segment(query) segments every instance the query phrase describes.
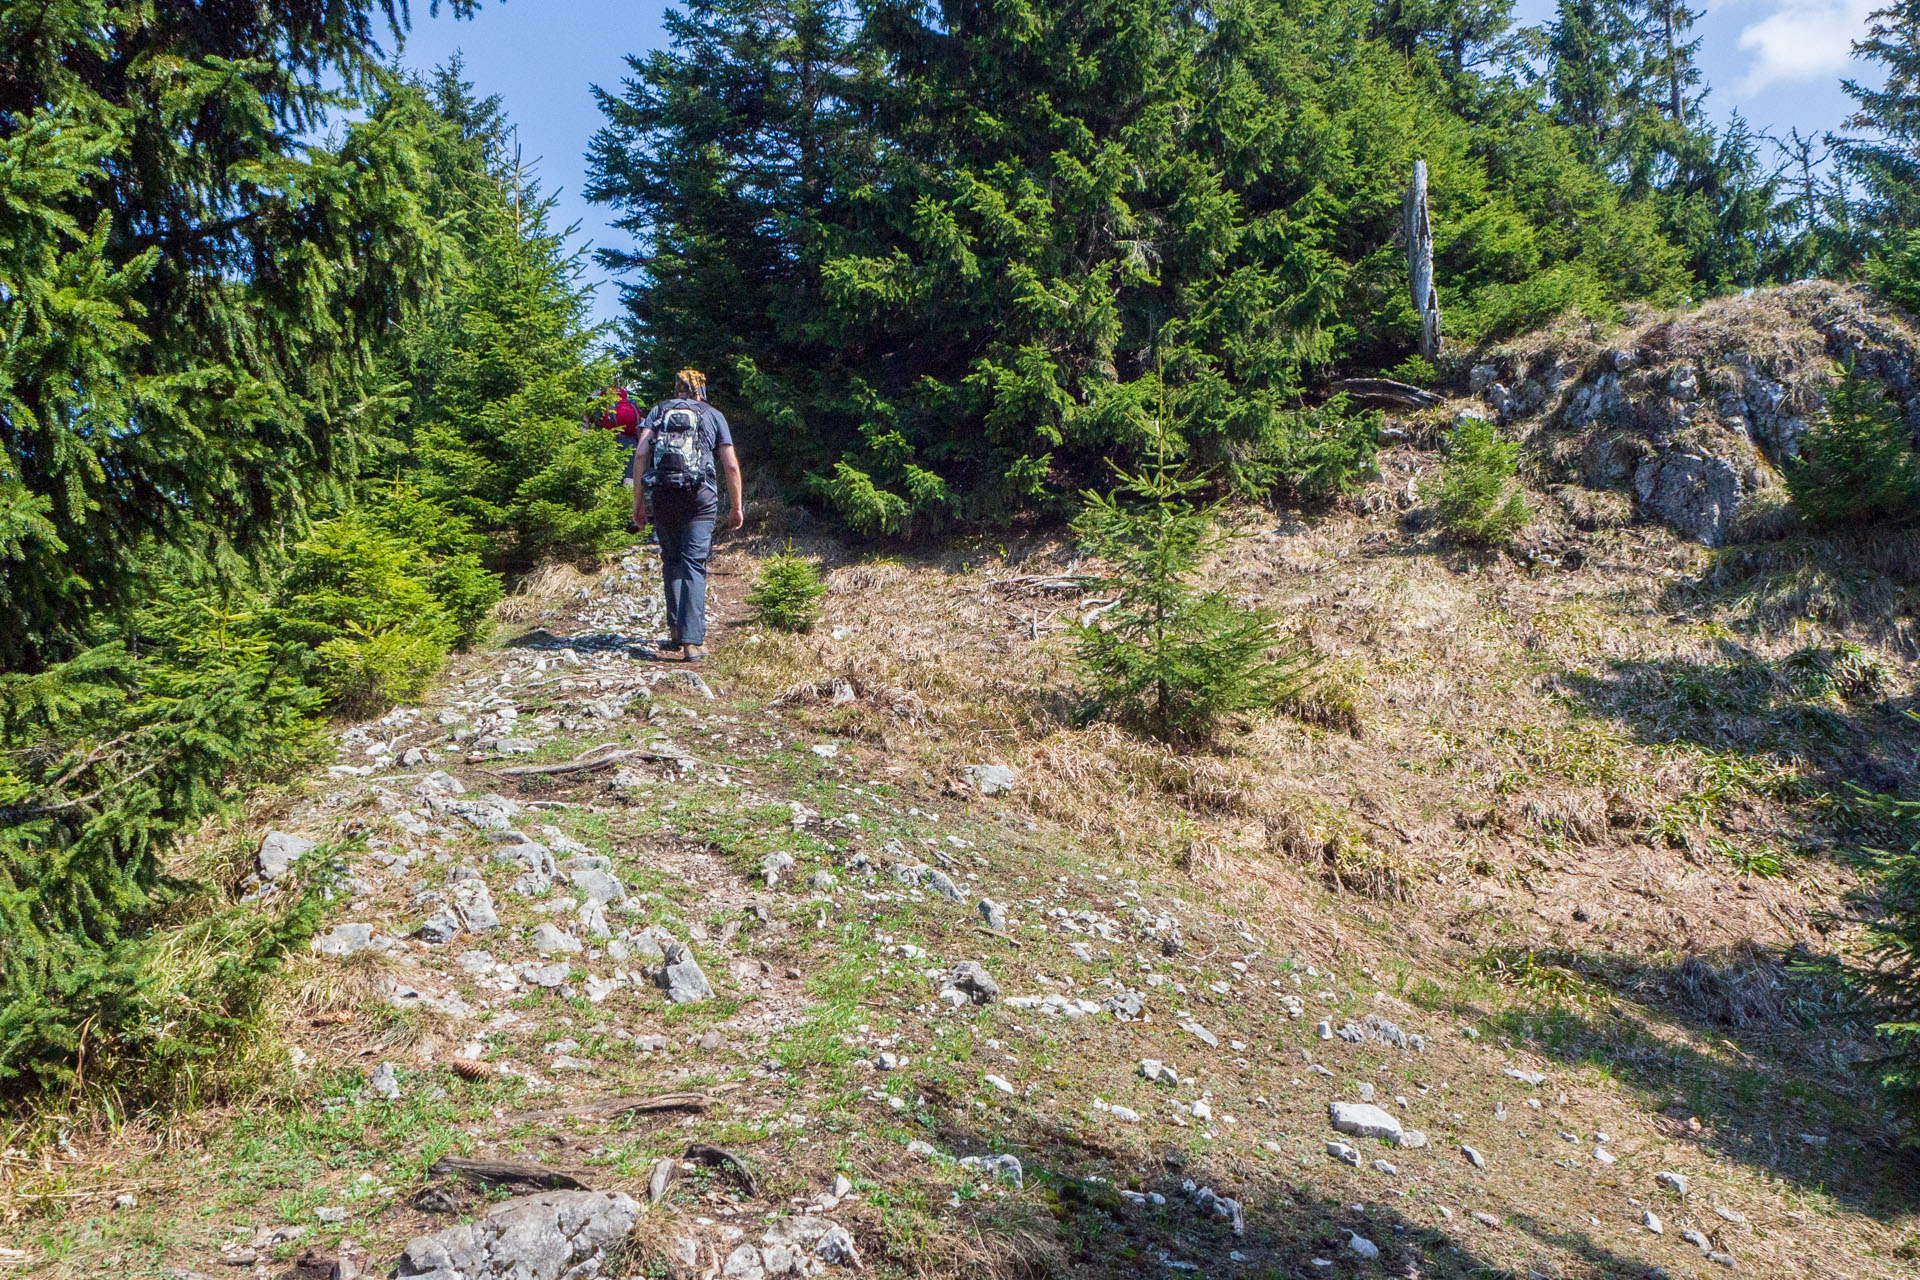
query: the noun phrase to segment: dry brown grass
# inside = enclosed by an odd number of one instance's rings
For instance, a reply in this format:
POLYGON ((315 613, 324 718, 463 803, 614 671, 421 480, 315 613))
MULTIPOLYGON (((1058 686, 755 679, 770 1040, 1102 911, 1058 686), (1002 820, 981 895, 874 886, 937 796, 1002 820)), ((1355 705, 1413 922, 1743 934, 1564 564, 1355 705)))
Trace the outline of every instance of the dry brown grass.
POLYGON ((593 586, 597 576, 567 562, 547 562, 532 570, 519 584, 516 590, 496 604, 493 614, 498 621, 509 623, 527 622, 552 610, 556 602, 593 586))
MULTIPOLYGON (((732 680, 817 728, 887 748, 893 774, 950 782, 964 765, 994 760, 1022 770, 1019 806, 1124 860, 1182 868, 1196 888, 1260 913, 1283 914, 1306 893, 1470 913, 1456 941, 1487 937, 1496 919, 1545 914, 1549 934, 1585 947, 1596 939, 1567 914, 1572 901, 1605 900, 1607 948, 1653 952, 1672 942, 1674 895, 1718 895, 1715 913, 1685 913, 1689 943, 1704 949, 1751 937, 1804 941, 1816 916, 1838 906, 1854 877, 1843 869, 1764 883, 1742 875, 1725 848, 1777 849, 1823 821, 1801 798, 1753 780, 1778 768, 1756 755, 1725 801, 1702 802, 1703 755, 1757 742, 1768 717, 1739 709, 1676 720, 1699 739, 1667 743, 1636 679, 1725 663, 1724 634, 1698 620, 1739 617, 1740 601, 1700 581, 1711 554, 1649 526, 1618 527, 1611 516, 1566 522, 1584 551, 1571 568, 1530 570, 1502 557, 1463 561, 1399 525, 1397 513, 1336 515, 1278 527, 1251 511, 1217 573, 1239 597, 1271 605, 1322 655, 1329 679, 1282 715, 1205 752, 1181 753, 1097 721, 1088 723, 1064 631, 1081 597, 999 580, 1063 572, 1074 560, 1066 544, 1029 549, 1018 570, 976 561, 840 563, 830 571, 826 621, 812 636, 736 635, 719 650, 732 680), (1690 833, 1676 844, 1654 836, 1691 804, 1690 833)), ((1817 567, 1826 555, 1892 590, 1898 537, 1872 549, 1792 552, 1817 567)), ((1388 490, 1432 461, 1402 448, 1385 457, 1388 490)), ((1797 634, 1757 645, 1756 661, 1780 661, 1809 638, 1804 619, 1797 634)), ((1913 682, 1913 662, 1886 651, 1900 681, 1913 682)), ((809 550, 833 564, 837 552, 825 542, 809 550)), ((1790 543, 1753 553, 1785 557, 1790 543)))

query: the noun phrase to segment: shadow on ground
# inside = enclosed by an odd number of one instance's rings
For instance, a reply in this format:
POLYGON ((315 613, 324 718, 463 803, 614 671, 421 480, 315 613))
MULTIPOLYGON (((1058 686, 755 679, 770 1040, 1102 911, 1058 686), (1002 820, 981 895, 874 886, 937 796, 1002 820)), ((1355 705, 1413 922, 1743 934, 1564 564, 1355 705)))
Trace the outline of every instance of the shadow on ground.
MULTIPOLYGON (((1416 1179, 1367 1173, 1379 1184, 1365 1197, 1342 1203, 1287 1177, 1287 1165, 1280 1157, 1258 1161, 1222 1155, 1190 1158, 1172 1149, 1148 1162, 1090 1142, 1084 1134, 1015 1126, 997 1137, 951 1125, 938 1133, 940 1146, 958 1156, 1012 1151, 1024 1162, 1029 1195, 1016 1211, 988 1197, 973 1203, 973 1225, 1002 1264, 991 1273, 1090 1276, 1170 1275, 1292 1277, 1380 1274, 1401 1277, 1524 1280, 1537 1276, 1634 1279, 1656 1275, 1659 1262, 1622 1255, 1578 1229, 1519 1212, 1488 1225, 1458 1206, 1444 1229, 1416 1219, 1400 1207, 1428 1201, 1416 1179), (1202 1187, 1239 1202, 1245 1230, 1235 1234, 1226 1209, 1211 1208, 1202 1187), (1354 1236, 1378 1249, 1377 1262, 1356 1251, 1354 1236), (1133 1201, 1127 1191, 1164 1197, 1163 1206, 1133 1201), (1025 1207, 1036 1193, 1050 1212, 1040 1218, 1025 1207)), ((1380 1145, 1363 1158, 1397 1158, 1398 1153, 1380 1145)))
POLYGON ((1632 1091, 1672 1140, 1692 1143, 1886 1223, 1920 1211, 1920 1149, 1901 1146, 1899 1127, 1884 1112, 1873 1081, 1871 1020, 1848 1008, 1837 985, 1819 973, 1799 970, 1794 956, 1772 956, 1753 949, 1720 956, 1688 956, 1663 964, 1616 955, 1543 950, 1529 953, 1533 964, 1588 986, 1591 996, 1497 1012, 1460 1002, 1450 1010, 1459 1017, 1483 1019, 1516 1039, 1530 1052, 1598 1070, 1632 1091))

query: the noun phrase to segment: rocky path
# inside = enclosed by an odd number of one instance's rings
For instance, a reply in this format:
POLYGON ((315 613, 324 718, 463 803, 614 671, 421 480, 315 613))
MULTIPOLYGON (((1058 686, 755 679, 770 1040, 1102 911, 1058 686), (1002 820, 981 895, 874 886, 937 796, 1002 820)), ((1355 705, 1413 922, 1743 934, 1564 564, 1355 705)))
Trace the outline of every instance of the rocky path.
POLYGON ((1849 1207, 1821 1203, 1799 1166, 1824 1154, 1822 1135, 1755 1130, 1702 1141, 1675 1117, 1647 1112, 1601 1073, 1556 1060, 1475 1010, 1416 1003, 1386 973, 1271 946, 1259 920, 1228 918, 1167 871, 1115 865, 1023 816, 1018 775, 990 760, 938 779, 734 691, 724 674, 650 660, 641 642, 659 622, 652 563, 636 556, 563 600, 502 646, 463 661, 432 703, 343 730, 325 785, 260 840, 259 892, 327 858, 342 875, 330 918, 299 975, 304 1000, 289 1024, 295 1090, 283 1108, 209 1136, 208 1167, 247 1172, 194 1184, 192 1156, 157 1157, 166 1190, 135 1207, 173 1221, 142 1259, 169 1274, 390 1275, 476 1280, 645 1275, 963 1274, 1536 1276, 1899 1275, 1882 1230, 1849 1207))

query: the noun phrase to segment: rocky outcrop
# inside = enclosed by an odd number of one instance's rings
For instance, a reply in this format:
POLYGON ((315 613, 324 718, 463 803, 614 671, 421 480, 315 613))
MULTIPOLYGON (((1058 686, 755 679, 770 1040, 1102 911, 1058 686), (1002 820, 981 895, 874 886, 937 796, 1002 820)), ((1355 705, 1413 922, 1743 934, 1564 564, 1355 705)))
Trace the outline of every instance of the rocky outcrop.
POLYGON ((1797 457, 1800 437, 1820 412, 1839 363, 1848 360, 1884 385, 1920 439, 1920 330, 1867 288, 1816 281, 1752 292, 1606 334, 1586 323, 1557 328, 1496 350, 1470 370, 1469 388, 1500 421, 1524 431, 1556 481, 1629 494, 1637 510, 1711 547, 1761 532, 1785 508, 1781 469, 1797 457))
POLYGON ((509 1200, 491 1207, 482 1219, 411 1241, 402 1255, 397 1274, 422 1280, 555 1280, 598 1275, 600 1261, 631 1232, 639 1213, 638 1203, 622 1192, 560 1191, 509 1200))

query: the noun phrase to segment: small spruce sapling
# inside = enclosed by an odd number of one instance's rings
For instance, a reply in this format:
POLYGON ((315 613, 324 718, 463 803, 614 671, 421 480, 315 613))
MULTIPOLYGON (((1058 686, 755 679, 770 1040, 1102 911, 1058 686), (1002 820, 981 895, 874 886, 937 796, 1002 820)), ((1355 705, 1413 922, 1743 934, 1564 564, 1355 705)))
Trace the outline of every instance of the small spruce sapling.
POLYGON ((1880 1082, 1908 1116, 1920 1121, 1920 801, 1860 793, 1859 802, 1897 834, 1890 849, 1874 851, 1877 874, 1871 898, 1875 916, 1865 931, 1858 957, 1866 963, 1849 969, 1851 986, 1871 1007, 1886 1051, 1874 1062, 1880 1082))
POLYGON ((1532 512, 1517 479, 1518 443, 1501 440, 1490 423, 1476 417, 1463 417, 1448 438, 1447 457, 1437 478, 1422 484, 1422 497, 1435 508, 1438 522, 1450 539, 1465 544, 1491 547, 1504 545, 1530 521, 1532 512))
POLYGON ((808 632, 821 616, 818 604, 828 589, 811 563, 794 554, 790 547, 765 561, 746 600, 759 622, 778 630, 799 633, 808 632))
POLYGON ((1920 457, 1897 408, 1887 401, 1881 388, 1862 376, 1849 363, 1840 382, 1829 393, 1825 410, 1801 438, 1799 463, 1788 469, 1786 479, 1794 508, 1809 522, 1827 525, 1909 520, 1920 514, 1920 457))
POLYGON ((1205 482, 1168 463, 1164 442, 1157 460, 1139 473, 1120 472, 1120 484, 1109 494, 1088 493, 1074 528, 1088 549, 1113 567, 1097 586, 1116 603, 1076 627, 1078 658, 1107 714, 1165 742, 1206 740, 1228 716, 1273 709, 1302 688, 1313 657, 1308 650, 1279 636, 1273 611, 1236 605, 1222 586, 1209 589, 1196 581, 1206 558, 1227 540, 1214 519, 1219 507, 1195 502, 1205 482))

